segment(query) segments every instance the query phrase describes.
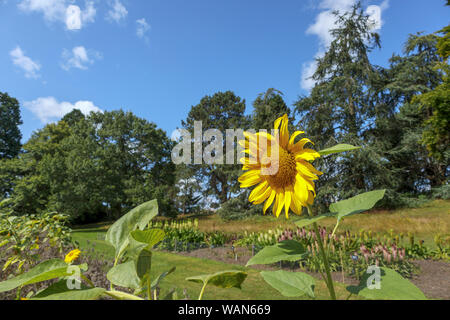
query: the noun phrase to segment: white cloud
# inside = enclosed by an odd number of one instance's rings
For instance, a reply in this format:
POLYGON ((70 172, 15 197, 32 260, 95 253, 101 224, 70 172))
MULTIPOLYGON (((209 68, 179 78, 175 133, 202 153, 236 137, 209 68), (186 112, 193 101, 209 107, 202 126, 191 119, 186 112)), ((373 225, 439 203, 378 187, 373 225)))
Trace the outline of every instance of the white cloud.
MULTIPOLYGON (((318 7, 323 10, 317 16, 314 23, 307 28, 306 32, 307 34, 316 35, 319 40, 319 48, 315 58, 321 57, 329 46, 333 40, 330 30, 336 27, 336 17, 333 13, 333 11, 337 10, 341 13, 347 12, 351 10, 352 6, 356 4, 358 0, 322 0, 318 7)), ((380 30, 383 22, 381 17, 384 10, 388 8, 388 0, 384 0, 381 5, 372 5, 368 6, 365 12, 373 23, 373 31, 380 30)), ((316 61, 311 61, 303 64, 301 83, 301 87, 306 90, 311 90, 315 83, 312 79, 308 79, 316 70, 316 61)))
POLYGON ((148 41, 147 33, 150 29, 150 25, 147 23, 145 18, 143 18, 136 21, 137 25, 136 33, 139 38, 144 39, 147 43, 148 41))
POLYGON ((85 8, 83 11, 78 5, 74 5, 72 0, 22 0, 18 5, 19 9, 25 12, 32 12, 41 13, 44 15, 44 19, 49 22, 63 22, 68 30, 79 30, 86 24, 90 22, 94 22, 94 19, 96 12, 93 1, 87 0, 85 2, 85 8))
POLYGON ((62 68, 67 71, 71 69, 71 68, 75 68, 83 70, 87 70, 89 65, 91 65, 97 60, 101 59, 102 55, 98 52, 91 50, 86 50, 86 48, 82 46, 77 46, 70 51, 64 48, 62 56, 64 61, 61 65, 62 68))
POLYGON ((58 120, 66 114, 70 112, 74 109, 79 109, 82 113, 87 115, 91 112, 103 112, 101 109, 94 105, 94 103, 90 101, 79 101, 73 104, 69 102, 58 102, 56 98, 52 97, 40 97, 35 100, 27 102, 24 102, 24 106, 34 114, 40 119, 42 123, 46 123, 58 120))
POLYGON ((22 69, 25 73, 25 77, 30 78, 38 78, 40 77, 39 73, 38 73, 41 68, 41 65, 25 55, 21 48, 18 45, 16 48, 9 52, 12 59, 14 65, 15 65, 22 69))
POLYGON ((118 0, 114 0, 113 2, 110 0, 109 3, 110 7, 111 7, 106 16, 106 20, 113 21, 118 23, 126 18, 128 14, 128 12, 124 5, 118 0))

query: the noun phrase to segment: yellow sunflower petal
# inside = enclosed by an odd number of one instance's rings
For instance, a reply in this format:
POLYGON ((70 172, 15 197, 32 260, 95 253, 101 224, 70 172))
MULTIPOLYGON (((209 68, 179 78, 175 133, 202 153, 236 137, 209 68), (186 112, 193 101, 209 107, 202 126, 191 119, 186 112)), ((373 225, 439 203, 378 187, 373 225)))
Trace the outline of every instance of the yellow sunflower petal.
POLYGON ((286 114, 283 117, 283 118, 280 131, 280 145, 284 148, 286 149, 288 145, 289 139, 288 122, 288 118, 286 114))
POLYGON ((285 191, 285 196, 284 200, 285 206, 285 214, 287 219, 289 219, 289 210, 291 202, 292 193, 289 189, 285 191))
POLYGON ((289 149, 292 153, 296 153, 300 152, 307 143, 315 144, 311 141, 311 140, 307 138, 303 138, 295 144, 289 149))
POLYGON ((241 184, 241 188, 244 188, 252 186, 262 181, 262 179, 260 175, 260 170, 251 170, 242 174, 238 179, 238 180, 241 184))
POLYGON ((305 180, 301 175, 297 174, 296 179, 295 185, 294 186, 295 194, 302 204, 304 206, 306 205, 308 197, 308 190, 307 185, 305 180))
POLYGON ((284 204, 284 192, 278 192, 276 197, 275 204, 273 208, 273 212, 276 217, 278 218, 280 214, 284 204))
POLYGON ((301 211, 302 207, 300 204, 299 208, 295 200, 295 196, 296 195, 292 194, 291 199, 290 207, 293 212, 297 215, 301 215, 301 211))
POLYGON ((297 167, 296 165, 297 170, 301 169, 302 173, 303 173, 306 175, 311 176, 311 174, 317 175, 318 176, 323 174, 323 173, 317 170, 312 164, 308 162, 303 160, 299 160, 298 162, 297 160, 297 167), (303 167, 299 167, 298 165, 299 164, 303 167), (309 173, 305 172, 308 171, 309 171, 309 173))
POLYGON ((263 182, 258 185, 258 186, 253 189, 249 196, 248 200, 251 202, 252 202, 258 197, 262 195, 266 189, 268 185, 268 182, 266 181, 263 182))
POLYGON ((320 157, 320 155, 317 151, 310 149, 304 149, 295 154, 297 155, 295 157, 295 158, 297 161, 302 160, 310 161, 314 161, 315 159, 320 157))
POLYGON ((276 195, 275 189, 274 191, 273 189, 268 199, 265 203, 263 209, 263 213, 265 214, 267 210, 273 202, 274 199, 276 195))
POLYGON ((253 202, 255 205, 263 203, 271 194, 273 190, 271 190, 273 189, 269 186, 259 197, 255 198, 253 202))
POLYGON ((304 131, 295 131, 290 138, 289 140, 288 147, 289 151, 290 149, 290 148, 294 146, 294 142, 296 137, 301 134, 304 134, 304 131))
POLYGON ((310 169, 302 163, 298 162, 296 164, 296 168, 297 172, 307 179, 313 180, 317 180, 318 178, 316 174, 312 173, 310 169))

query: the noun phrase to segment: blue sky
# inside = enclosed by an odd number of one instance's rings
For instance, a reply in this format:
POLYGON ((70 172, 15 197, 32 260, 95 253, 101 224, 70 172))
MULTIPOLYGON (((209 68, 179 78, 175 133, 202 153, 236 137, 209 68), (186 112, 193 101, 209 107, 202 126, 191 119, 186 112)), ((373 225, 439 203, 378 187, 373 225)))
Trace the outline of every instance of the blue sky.
MULTIPOLYGON (((219 91, 231 90, 247 101, 247 113, 252 112, 251 104, 258 94, 271 87, 282 91, 289 106, 293 104, 299 95, 307 93, 313 83, 303 80, 314 69, 313 58, 323 53, 330 40, 328 30, 333 24, 331 9, 347 10, 357 0, 244 0, 38 0, 0 0, 0 27, 2 38, 0 45, 0 91, 7 92, 21 102, 23 141, 27 140, 33 131, 42 127, 46 123, 58 120, 64 114, 76 106, 84 111, 124 109, 155 123, 169 134, 178 127, 193 105, 197 104, 203 96, 219 91)), ((371 54, 373 64, 386 65, 393 52, 400 53, 408 34, 423 31, 427 33, 435 32, 449 23, 450 8, 444 6, 444 0, 372 0, 363 2, 364 9, 370 14, 381 37, 383 48, 371 54)))

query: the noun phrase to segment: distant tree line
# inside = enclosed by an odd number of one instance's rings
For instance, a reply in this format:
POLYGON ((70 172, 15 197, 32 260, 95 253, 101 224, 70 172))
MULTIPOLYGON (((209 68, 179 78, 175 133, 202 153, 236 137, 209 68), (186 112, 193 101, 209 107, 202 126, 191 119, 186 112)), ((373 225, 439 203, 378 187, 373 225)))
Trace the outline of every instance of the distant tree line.
MULTIPOLYGON (((386 208, 414 205, 417 198, 449 198, 450 86, 449 81, 450 25, 433 34, 411 34, 405 42, 403 54, 390 57, 388 68, 370 63, 369 55, 372 50, 382 47, 379 36, 374 32, 368 17, 357 3, 351 12, 338 14, 338 23, 332 33, 334 40, 323 56, 317 59, 317 68, 312 78, 316 83, 308 95, 300 96, 290 109, 279 90, 271 88, 259 95, 253 103, 253 113, 246 116, 246 102, 231 91, 221 92, 202 98, 198 105, 192 106, 186 119, 181 122, 181 127, 193 133, 195 121, 202 121, 203 130, 218 129, 222 132, 232 128, 272 129, 274 120, 287 113, 294 129, 305 131, 318 151, 341 142, 361 146, 360 150, 321 158, 316 165, 324 174, 317 183, 318 195, 315 203, 324 207, 337 200, 375 189, 387 189, 387 195, 381 205, 386 208)), ((24 215, 50 209, 69 214, 74 221, 83 222, 118 218, 130 208, 151 199, 158 199, 161 214, 171 217, 181 214, 197 213, 208 208, 217 208, 224 218, 233 218, 263 212, 247 202, 249 190, 240 190, 237 179, 241 172, 240 164, 232 165, 174 165, 171 161, 171 151, 175 143, 153 123, 122 110, 84 115, 76 109, 57 122, 38 130, 22 147, 19 126, 21 122, 18 100, 0 92, 0 197, 10 197, 12 209, 24 215)))

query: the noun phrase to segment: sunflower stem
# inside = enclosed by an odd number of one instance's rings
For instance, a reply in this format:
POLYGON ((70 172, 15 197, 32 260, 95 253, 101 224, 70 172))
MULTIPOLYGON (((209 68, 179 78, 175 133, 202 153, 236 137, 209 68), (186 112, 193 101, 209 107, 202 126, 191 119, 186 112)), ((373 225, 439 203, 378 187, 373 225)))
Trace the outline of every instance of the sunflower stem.
MULTIPOLYGON (((332 300, 336 300, 336 296, 332 278, 331 275, 329 263, 323 244, 320 238, 320 234, 317 223, 315 222, 314 221, 313 225, 316 234, 318 238, 319 249, 321 253, 324 263, 327 278, 324 278, 324 279, 326 283, 332 300)), ((310 206, 308 204, 307 209, 308 209, 308 213, 312 218, 313 214, 310 206)))

